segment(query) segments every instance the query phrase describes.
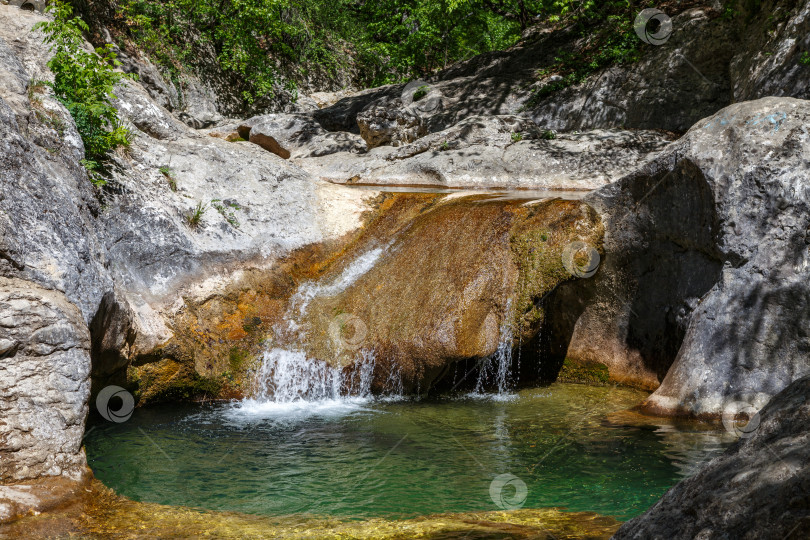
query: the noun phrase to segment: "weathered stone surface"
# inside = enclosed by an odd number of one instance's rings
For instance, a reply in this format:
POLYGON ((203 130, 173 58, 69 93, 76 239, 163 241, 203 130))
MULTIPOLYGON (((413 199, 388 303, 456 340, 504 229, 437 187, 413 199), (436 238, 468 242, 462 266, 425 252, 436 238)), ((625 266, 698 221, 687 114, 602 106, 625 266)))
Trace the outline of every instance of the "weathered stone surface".
POLYGON ((0 480, 5 484, 47 476, 64 476, 78 481, 85 474, 86 462, 81 443, 88 411, 90 351, 90 335, 81 313, 63 294, 23 280, 1 277, 0 282, 0 410, 0 480))
POLYGON ((21 278, 64 293, 70 301, 79 306, 87 323, 92 318, 105 288, 110 285, 104 266, 104 252, 94 233, 93 215, 100 211, 84 168, 78 163, 84 152, 82 142, 68 113, 43 87, 31 88, 31 80, 46 72, 47 49, 28 33, 30 29, 43 16, 0 5, 0 71, 6 72, 0 81, 0 230, 0 276, 21 278))
MULTIPOLYGON (((570 243, 581 240, 599 247, 602 230, 594 211, 579 201, 488 200, 481 197, 440 197, 423 195, 399 196, 392 201, 392 207, 368 228, 350 256, 320 279, 318 286, 302 294, 312 297, 301 320, 295 298, 290 316, 298 319, 294 336, 279 335, 276 347, 304 342, 311 358, 346 367, 364 361, 369 353, 375 356, 374 386, 381 391, 394 375, 401 378, 406 392, 424 392, 451 372, 455 362, 476 361, 492 356, 502 344, 511 347, 535 337, 545 316, 538 300, 560 283, 573 278, 564 265, 562 254, 570 243), (352 327, 353 334, 345 339, 335 338, 335 327, 352 327), (373 261, 372 266, 359 273, 353 261, 373 261)), ((536 378, 537 366, 526 358, 520 368, 536 378)), ((462 373, 473 365, 457 368, 462 373)), ((518 379, 517 365, 512 376, 518 379)))
POLYGON ((425 136, 411 143, 394 148, 386 147, 375 148, 367 153, 351 153, 343 152, 295 160, 299 165, 316 177, 338 183, 355 183, 412 185, 417 184, 451 187, 478 188, 500 187, 511 188, 594 189, 622 176, 669 143, 666 134, 649 131, 597 130, 581 133, 554 133, 543 129, 530 120, 512 115, 502 116, 472 116, 445 130, 425 136))
POLYGON ((393 102, 379 105, 373 104, 359 113, 357 119, 361 137, 365 140, 369 148, 385 145, 399 146, 405 144, 410 143, 427 134, 427 128, 422 117, 411 108, 404 105, 400 99, 393 102))
MULTIPOLYGON (((719 4, 670 13, 674 30, 669 40, 659 46, 639 44, 643 55, 640 61, 597 71, 578 84, 551 93, 540 99, 530 99, 545 86, 559 79, 559 74, 551 72, 543 79, 537 79, 537 70, 554 66, 561 54, 583 47, 589 39, 573 27, 560 30, 540 29, 509 50, 483 54, 444 70, 425 82, 440 97, 439 107, 425 120, 430 133, 441 131, 470 116, 521 114, 547 128, 561 131, 595 129, 661 129, 684 132, 699 120, 732 103, 772 95, 789 96, 806 99, 810 96, 810 67, 797 61, 807 46, 810 3, 779 0, 758 6, 754 12, 741 11, 733 18, 724 17, 719 4)), ((381 107, 385 110, 397 110, 407 85, 393 85, 346 98, 317 112, 318 121, 328 130, 351 130, 358 114, 364 109, 381 107)))
POLYGON ((352 134, 344 132, 329 132, 322 128, 310 115, 298 114, 271 114, 252 118, 238 125, 236 131, 240 136, 285 159, 330 155, 339 152, 355 153, 365 151, 366 146, 362 139, 352 134))
POLYGON ((768 98, 734 105, 701 122, 641 169, 585 198, 601 213, 606 224, 605 259, 599 274, 559 300, 573 312, 584 310, 576 322, 568 356, 607 364, 618 380, 628 374, 653 386, 662 379, 661 386, 644 405, 645 410, 664 414, 720 415, 729 401, 747 401, 758 407, 797 378, 810 373, 810 346, 807 339, 810 259, 807 243, 808 215, 807 172, 810 168, 810 102, 789 98, 768 98))
POLYGON ((625 523, 613 538, 617 540, 630 539, 658 540, 671 539, 798 539, 810 536, 810 411, 810 378, 804 378, 794 382, 774 398, 743 430, 752 430, 720 456, 707 464, 695 475, 682 481, 670 490, 646 513, 625 523))

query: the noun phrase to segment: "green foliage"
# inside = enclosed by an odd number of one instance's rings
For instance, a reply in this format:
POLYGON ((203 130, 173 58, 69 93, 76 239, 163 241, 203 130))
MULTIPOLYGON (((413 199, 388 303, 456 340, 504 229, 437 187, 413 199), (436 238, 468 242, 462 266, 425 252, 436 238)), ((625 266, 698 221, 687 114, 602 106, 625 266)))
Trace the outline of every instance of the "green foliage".
POLYGON ((238 204, 230 202, 223 202, 218 199, 212 199, 211 204, 233 228, 238 229, 240 224, 233 210, 238 210, 241 208, 238 204))
POLYGON ((551 140, 556 139, 556 133, 552 130, 545 130, 541 133, 540 138, 546 140, 551 140))
POLYGON ((429 86, 425 85, 421 85, 414 93, 413 96, 413 101, 418 101, 425 97, 429 91, 429 86))
POLYGON ((127 38, 151 57, 178 86, 183 72, 196 66, 197 58, 206 58, 205 51, 213 51, 220 68, 240 82, 241 97, 248 103, 273 96, 280 87, 293 88, 293 81, 304 79, 316 70, 328 76, 343 70, 356 72, 359 84, 370 86, 416 78, 476 54, 511 46, 520 37, 520 23, 495 13, 479 0, 464 2, 449 0, 378 0, 371 2, 350 0, 123 0, 121 6, 127 38))
POLYGON ((109 45, 90 52, 84 49, 83 32, 89 29, 79 17, 72 17, 72 9, 70 5, 57 0, 49 5, 48 10, 55 20, 36 24, 34 28, 43 31, 46 35, 45 42, 49 44, 54 55, 47 65, 54 74, 53 90, 56 96, 67 108, 74 120, 85 146, 85 164, 95 185, 102 185, 106 182, 103 178, 105 164, 108 160, 113 149, 120 147, 129 148, 133 136, 130 130, 124 126, 111 102, 115 98, 113 88, 125 75, 113 70, 118 64, 115 53, 109 45))
POLYGON ((799 59, 799 63, 805 65, 810 65, 810 53, 805 51, 805 53, 804 51, 799 59))
POLYGON ((176 176, 173 172, 169 166, 160 166, 159 170, 167 180, 168 183, 171 190, 175 192, 179 189, 176 182, 176 176))
POLYGON ((513 132, 511 135, 511 141, 514 143, 518 142, 522 140, 523 140, 523 134, 520 132, 513 132))
POLYGON ((203 215, 207 209, 207 205, 205 205, 201 202, 198 202, 195 208, 186 215, 185 218, 186 222, 191 229, 197 229, 202 222, 203 215))
POLYGON ((570 21, 578 26, 583 37, 587 39, 586 44, 582 50, 560 50, 554 64, 538 71, 537 75, 540 80, 552 75, 557 75, 554 80, 537 89, 527 103, 526 108, 534 107, 546 97, 560 90, 580 83, 593 73, 608 66, 632 63, 640 59, 642 42, 638 39, 633 27, 635 8, 629 0, 613 0, 597 3, 593 1, 579 2, 565 0, 560 3, 560 17, 570 13, 570 21))

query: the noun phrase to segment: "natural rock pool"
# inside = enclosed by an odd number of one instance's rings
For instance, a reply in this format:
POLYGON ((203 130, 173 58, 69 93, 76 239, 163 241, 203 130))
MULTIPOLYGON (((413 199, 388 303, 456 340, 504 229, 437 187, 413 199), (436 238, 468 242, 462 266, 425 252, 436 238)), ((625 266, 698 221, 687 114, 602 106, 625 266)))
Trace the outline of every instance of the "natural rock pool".
POLYGON ((348 518, 405 518, 438 513, 484 511, 517 508, 565 507, 569 511, 591 511, 625 520, 644 511, 671 486, 721 451, 729 439, 721 433, 652 425, 641 426, 615 420, 610 414, 638 404, 647 393, 619 387, 557 383, 508 395, 474 395, 428 400, 376 400, 356 398, 315 402, 278 403, 249 401, 224 404, 158 406, 140 409, 124 424, 96 423, 89 426, 85 441, 88 459, 96 477, 119 494, 141 501, 272 516, 299 515, 348 518), (491 490, 495 477, 510 473, 520 480, 509 482, 493 500, 491 490), (521 481, 526 487, 525 501, 521 500, 521 481))

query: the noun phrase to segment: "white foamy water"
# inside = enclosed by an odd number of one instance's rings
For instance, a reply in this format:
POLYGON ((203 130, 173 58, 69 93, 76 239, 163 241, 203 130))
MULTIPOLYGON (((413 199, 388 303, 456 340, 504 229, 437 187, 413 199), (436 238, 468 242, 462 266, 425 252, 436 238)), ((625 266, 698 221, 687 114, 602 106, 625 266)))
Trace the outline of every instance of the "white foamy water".
MULTIPOLYGON (((358 409, 371 400, 371 386, 376 359, 371 351, 360 349, 352 353, 354 357, 350 365, 333 366, 323 361, 307 357, 301 345, 307 340, 305 318, 309 305, 315 297, 334 296, 346 290, 377 263, 388 246, 368 250, 356 258, 333 280, 323 283, 313 281, 302 284, 291 298, 284 324, 287 328, 277 328, 277 335, 285 337, 283 346, 276 345, 266 351, 256 377, 256 388, 252 397, 241 402, 231 413, 241 416, 306 416, 314 414, 344 414, 358 409)), ((388 386, 395 390, 402 387, 398 381, 389 381, 388 386)))
POLYGON ((374 366, 374 358, 372 354, 363 352, 350 369, 342 369, 328 365, 324 362, 308 358, 304 352, 275 348, 264 354, 262 365, 258 373, 258 381, 259 387, 255 398, 261 401, 272 401, 278 403, 290 403, 300 401, 313 401, 338 400, 347 397, 356 397, 365 398, 371 396, 371 385, 374 366))

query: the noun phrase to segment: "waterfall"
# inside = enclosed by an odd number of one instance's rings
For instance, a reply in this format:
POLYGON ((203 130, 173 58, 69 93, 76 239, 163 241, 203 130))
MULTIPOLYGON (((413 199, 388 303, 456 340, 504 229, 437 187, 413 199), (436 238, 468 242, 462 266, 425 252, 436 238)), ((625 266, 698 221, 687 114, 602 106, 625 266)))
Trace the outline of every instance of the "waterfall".
POLYGON ((280 403, 303 401, 337 400, 348 396, 364 398, 369 397, 374 367, 374 355, 363 350, 351 371, 329 366, 324 362, 308 358, 304 352, 273 348, 265 353, 258 375, 258 389, 256 398, 262 401, 272 401, 280 403))
POLYGON ((500 395, 508 394, 514 385, 511 375, 511 369, 513 358, 513 330, 511 320, 511 298, 507 303, 506 314, 500 328, 499 344, 495 353, 482 362, 474 394, 483 394, 487 387, 494 386, 500 395))
MULTIPOLYGON (((362 348, 352 352, 354 358, 350 366, 332 366, 321 360, 308 357, 302 348, 307 338, 307 329, 304 322, 308 307, 316 297, 333 296, 344 291, 375 265, 391 244, 364 252, 351 262, 337 277, 326 283, 311 281, 302 284, 291 298, 284 321, 275 328, 276 340, 264 353, 261 364, 256 374, 256 385, 252 403, 277 404, 286 404, 339 401, 349 399, 366 399, 370 397, 375 363, 374 352, 362 348)), ((394 390, 401 389, 401 382, 397 381, 394 373, 389 373, 387 386, 394 390)))

